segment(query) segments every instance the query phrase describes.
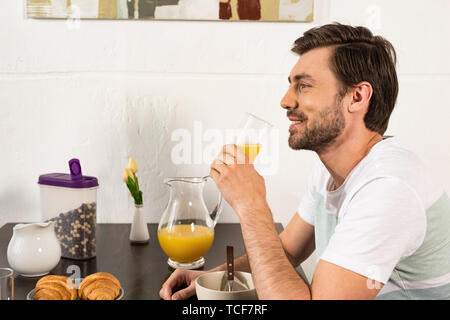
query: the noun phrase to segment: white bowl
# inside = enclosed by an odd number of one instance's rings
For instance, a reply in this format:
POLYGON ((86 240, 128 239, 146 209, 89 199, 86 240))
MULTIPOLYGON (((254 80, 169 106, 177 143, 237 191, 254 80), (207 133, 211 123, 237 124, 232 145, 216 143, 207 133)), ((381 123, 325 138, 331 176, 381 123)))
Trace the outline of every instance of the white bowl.
POLYGON ((198 300, 256 300, 258 299, 255 287, 250 273, 237 271, 234 277, 233 291, 229 292, 226 273, 225 271, 219 271, 217 272, 212 272, 206 273, 198 277, 195 282, 196 290, 198 300))

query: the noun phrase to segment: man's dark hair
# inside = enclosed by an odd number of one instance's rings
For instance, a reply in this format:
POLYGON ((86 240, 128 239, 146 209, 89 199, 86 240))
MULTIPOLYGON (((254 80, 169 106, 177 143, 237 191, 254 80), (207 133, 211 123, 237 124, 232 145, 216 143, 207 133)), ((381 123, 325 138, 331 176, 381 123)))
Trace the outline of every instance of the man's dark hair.
POLYGON ((363 81, 369 82, 373 88, 373 93, 369 103, 368 110, 364 118, 365 125, 369 130, 379 132, 382 136, 387 128, 390 115, 395 105, 398 93, 398 81, 395 68, 396 60, 396 54, 393 45, 381 36, 374 36, 370 30, 361 26, 356 27, 334 23, 310 29, 295 41, 292 51, 300 55, 316 48, 329 46, 334 48, 330 61, 330 68, 342 85, 340 95, 344 95, 348 89, 363 81))

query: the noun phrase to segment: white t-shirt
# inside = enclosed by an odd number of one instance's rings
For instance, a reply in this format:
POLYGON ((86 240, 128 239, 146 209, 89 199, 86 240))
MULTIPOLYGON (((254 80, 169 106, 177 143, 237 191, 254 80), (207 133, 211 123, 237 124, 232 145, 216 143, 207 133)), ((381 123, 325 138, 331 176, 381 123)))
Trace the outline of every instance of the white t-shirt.
POLYGON ((323 164, 319 161, 311 176, 305 195, 297 211, 304 220, 315 227, 316 252, 317 260, 322 259, 382 283, 386 284, 378 296, 389 293, 386 297, 397 299, 425 297, 415 289, 440 288, 438 295, 427 290, 428 295, 450 298, 450 262, 450 219, 450 202, 444 191, 433 182, 428 171, 421 161, 413 153, 398 146, 391 136, 374 145, 367 156, 358 163, 338 189, 333 190, 333 179, 323 164))

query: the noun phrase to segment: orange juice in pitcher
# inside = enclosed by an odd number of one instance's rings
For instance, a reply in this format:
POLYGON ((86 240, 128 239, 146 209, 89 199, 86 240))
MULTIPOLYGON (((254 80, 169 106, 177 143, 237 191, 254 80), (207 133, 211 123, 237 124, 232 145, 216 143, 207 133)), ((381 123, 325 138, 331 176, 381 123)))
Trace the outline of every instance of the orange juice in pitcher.
POLYGON ((212 245, 214 237, 214 229, 205 226, 197 225, 193 223, 189 224, 172 225, 171 227, 165 227, 158 231, 158 239, 162 249, 171 260, 183 263, 187 263, 201 259, 209 250, 212 245))
POLYGON ((161 218, 158 228, 158 238, 161 248, 168 257, 167 263, 173 268, 195 269, 204 265, 205 261, 204 256, 210 249, 213 243, 214 237, 214 228, 218 220, 222 207, 222 197, 220 193, 218 202, 214 209, 210 212, 207 208, 203 198, 203 188, 209 176, 204 177, 183 177, 169 178, 165 180, 165 184, 170 188, 170 198, 167 206, 161 218))

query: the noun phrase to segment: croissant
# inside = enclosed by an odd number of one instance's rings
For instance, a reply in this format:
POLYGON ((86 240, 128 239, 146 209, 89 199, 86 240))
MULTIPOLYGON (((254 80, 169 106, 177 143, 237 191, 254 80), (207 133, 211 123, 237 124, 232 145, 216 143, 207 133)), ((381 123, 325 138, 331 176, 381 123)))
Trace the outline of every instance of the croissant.
POLYGON ((69 277, 63 276, 52 275, 48 275, 40 279, 36 284, 34 294, 34 300, 75 300, 77 297, 77 290, 73 282, 69 277))
POLYGON ((86 277, 80 284, 78 291, 78 295, 81 299, 86 300, 114 300, 119 294, 121 285, 118 279, 111 274, 104 272, 97 272, 86 277))

